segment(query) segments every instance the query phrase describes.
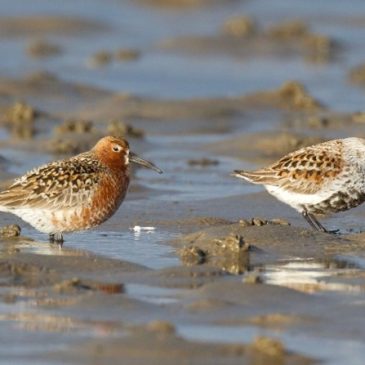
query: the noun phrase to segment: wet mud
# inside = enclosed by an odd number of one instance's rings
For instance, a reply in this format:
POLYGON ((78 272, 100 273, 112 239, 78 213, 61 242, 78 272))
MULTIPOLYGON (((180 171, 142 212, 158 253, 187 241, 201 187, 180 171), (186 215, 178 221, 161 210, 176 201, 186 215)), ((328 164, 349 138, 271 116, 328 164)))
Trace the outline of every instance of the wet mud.
POLYGON ((327 63, 337 56, 340 48, 337 41, 325 35, 311 31, 309 25, 302 21, 294 20, 285 21, 271 26, 266 29, 262 29, 256 20, 243 15, 227 19, 223 24, 218 34, 212 36, 200 37, 196 36, 182 37, 167 40, 162 43, 162 47, 179 51, 180 52, 189 52, 195 54, 214 55, 218 55, 222 54, 243 60, 255 57, 271 57, 284 58, 299 57, 313 63, 327 63))
POLYGON ((23 16, 9 17, 3 16, 0 23, 0 35, 2 38, 23 37, 32 37, 48 35, 62 35, 71 36, 82 33, 104 31, 108 29, 106 25, 92 20, 66 16, 28 15, 23 16))
POLYGON ((260 1, 155 0, 106 3, 95 0, 87 11, 77 2, 64 8, 41 1, 34 11, 26 7, 17 15, 10 4, 0 23, 4 52, 18 61, 12 65, 1 59, 0 88, 0 187, 5 187, 17 176, 38 165, 86 151, 104 134, 127 138, 133 151, 157 164, 165 172, 162 176, 132 166, 131 187, 119 211, 102 226, 87 232, 66 235, 62 249, 13 215, 0 214, 0 358, 13 363, 81 364, 102 363, 151 364, 189 363, 194 364, 361 364, 365 354, 365 325, 363 306, 365 295, 365 207, 318 219, 329 229, 340 229, 336 235, 311 231, 300 215, 268 195, 263 189, 245 183, 229 175, 235 169, 252 169, 268 164, 296 149, 330 139, 364 135, 363 89, 362 48, 352 39, 353 34, 365 35, 364 20, 359 11, 358 18, 341 11, 341 5, 314 11, 298 3, 295 11, 284 6, 270 10, 260 1), (145 24, 142 33, 132 24, 145 24))

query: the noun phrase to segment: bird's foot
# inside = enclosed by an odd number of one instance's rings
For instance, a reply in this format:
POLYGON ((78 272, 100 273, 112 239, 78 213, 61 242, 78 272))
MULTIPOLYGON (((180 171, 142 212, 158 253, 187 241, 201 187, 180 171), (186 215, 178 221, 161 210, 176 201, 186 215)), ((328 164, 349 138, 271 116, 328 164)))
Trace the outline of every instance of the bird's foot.
POLYGON ((340 229, 333 229, 335 230, 331 230, 327 231, 327 233, 336 235, 340 235, 341 234, 340 229))
POLYGON ((340 230, 338 229, 331 230, 327 230, 318 220, 313 217, 315 221, 316 227, 317 230, 324 233, 336 235, 334 234, 340 234, 340 230))

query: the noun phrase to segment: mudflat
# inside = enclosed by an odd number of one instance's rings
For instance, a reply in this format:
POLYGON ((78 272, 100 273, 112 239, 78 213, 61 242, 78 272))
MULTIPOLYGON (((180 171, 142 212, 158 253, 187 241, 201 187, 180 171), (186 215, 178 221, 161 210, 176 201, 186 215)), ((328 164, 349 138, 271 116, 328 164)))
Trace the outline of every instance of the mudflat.
POLYGON ((336 236, 312 231, 295 211, 270 197, 264 190, 229 176, 234 169, 253 169, 272 162, 290 151, 329 139, 364 135, 362 64, 365 56, 352 35, 365 36, 365 7, 359 3, 357 16, 344 12, 341 4, 306 7, 302 1, 287 9, 284 0, 266 7, 262 1, 140 1, 133 3, 91 1, 87 10, 80 1, 64 7, 39 0, 33 10, 26 4, 18 14, 14 5, 0 0, 5 12, 0 23, 0 37, 3 41, 0 78, 0 188, 4 188, 17 176, 38 165, 88 150, 100 137, 111 134, 127 138, 133 151, 152 161, 164 170, 163 176, 133 166, 130 190, 118 213, 96 230, 66 235, 63 248, 48 242, 46 237, 12 215, 0 213, 0 363, 71 364, 110 363, 137 364, 293 364, 362 364, 365 353, 364 285, 365 265, 364 207, 320 219, 327 228, 340 230, 336 236))

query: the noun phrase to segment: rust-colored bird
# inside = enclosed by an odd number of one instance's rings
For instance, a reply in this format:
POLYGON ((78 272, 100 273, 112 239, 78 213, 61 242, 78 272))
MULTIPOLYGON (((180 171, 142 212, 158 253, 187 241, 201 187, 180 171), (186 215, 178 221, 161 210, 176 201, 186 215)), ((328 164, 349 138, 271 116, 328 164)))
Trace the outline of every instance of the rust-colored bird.
POLYGON ((162 173, 154 164, 139 157, 129 150, 129 143, 125 140, 109 136, 101 139, 90 151, 82 153, 71 158, 50 163, 34 169, 20 178, 17 178, 11 186, 0 194, 0 211, 12 213, 18 216, 41 232, 48 233, 52 242, 63 243, 63 233, 84 230, 97 226, 105 221, 115 213, 125 197, 129 184, 129 163, 133 162, 162 173))

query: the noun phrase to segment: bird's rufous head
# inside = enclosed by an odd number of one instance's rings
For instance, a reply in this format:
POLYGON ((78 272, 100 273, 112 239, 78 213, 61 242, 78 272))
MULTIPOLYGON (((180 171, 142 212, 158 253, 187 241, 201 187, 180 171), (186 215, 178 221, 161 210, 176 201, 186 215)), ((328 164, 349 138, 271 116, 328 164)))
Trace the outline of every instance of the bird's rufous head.
POLYGON ((129 148, 129 144, 126 140, 110 136, 108 136, 99 140, 93 149, 100 161, 109 167, 116 170, 122 170, 128 168, 129 162, 133 162, 154 170, 159 173, 163 173, 160 169, 152 163, 148 161, 141 158, 132 152, 131 152, 129 148))

